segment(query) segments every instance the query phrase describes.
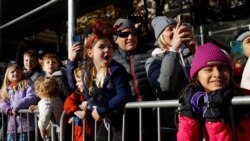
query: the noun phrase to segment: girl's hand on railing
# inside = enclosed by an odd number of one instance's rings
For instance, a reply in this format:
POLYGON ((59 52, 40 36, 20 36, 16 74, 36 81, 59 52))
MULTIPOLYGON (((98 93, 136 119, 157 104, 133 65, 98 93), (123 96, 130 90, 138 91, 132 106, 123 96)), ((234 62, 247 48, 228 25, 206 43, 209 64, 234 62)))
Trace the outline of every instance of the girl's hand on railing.
POLYGON ((38 109, 37 105, 32 105, 30 106, 29 107, 29 111, 32 112, 33 112, 38 109))
POLYGON ((83 111, 77 110, 79 111, 75 111, 74 113, 77 117, 81 119, 85 118, 86 113, 83 109, 83 111))
POLYGON ((102 119, 102 118, 98 113, 96 107, 97 109, 97 106, 93 106, 92 117, 93 117, 95 121, 101 121, 102 119))
POLYGON ((73 122, 73 117, 71 117, 68 121, 69 124, 72 124, 73 122))
POLYGON ((81 106, 80 106, 82 110, 87 110, 88 106, 88 102, 87 101, 83 101, 81 104, 81 106))
POLYGON ((41 130, 40 131, 41 137, 44 139, 46 139, 48 135, 48 131, 45 129, 41 130))

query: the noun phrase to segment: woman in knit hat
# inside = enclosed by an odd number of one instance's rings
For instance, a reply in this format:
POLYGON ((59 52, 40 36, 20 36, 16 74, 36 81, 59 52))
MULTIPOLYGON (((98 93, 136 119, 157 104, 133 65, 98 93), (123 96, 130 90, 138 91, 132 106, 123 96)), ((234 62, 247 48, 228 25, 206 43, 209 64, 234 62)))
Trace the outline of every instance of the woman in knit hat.
MULTIPOLYGON (((231 100, 235 92, 239 93, 240 89, 233 86, 232 82, 231 77, 233 73, 233 66, 228 54, 213 43, 210 42, 196 48, 196 52, 193 59, 190 71, 190 77, 192 81, 182 92, 181 105, 179 115, 179 124, 177 136, 177 141, 201 141, 203 137, 202 127, 204 127, 206 140, 213 141, 233 141, 233 131, 229 126, 237 126, 236 130, 237 132, 237 139, 242 141, 247 139, 244 132, 249 130, 242 131, 236 123, 242 123, 238 122, 240 118, 245 112, 244 107, 241 107, 241 111, 240 113, 235 113, 240 110, 234 110, 236 117, 234 121, 230 116, 231 100), (233 120, 235 124, 231 122, 233 120)), ((243 122, 249 126, 250 123, 248 118, 248 120, 243 122)))
MULTIPOLYGON (((189 83, 189 78, 188 74, 191 62, 193 57, 192 53, 188 47, 189 44, 195 45, 193 35, 191 31, 188 27, 183 25, 175 20, 164 16, 157 16, 152 20, 152 24, 154 31, 155 36, 158 46, 152 53, 151 57, 147 59, 145 66, 147 72, 147 76, 150 83, 157 92, 158 96, 160 100, 173 99, 177 98, 177 95, 181 89, 185 87, 189 83)), ((162 126, 166 126, 168 127, 175 128, 174 120, 174 116, 175 110, 170 108, 161 110, 162 114, 162 126)), ((173 134, 174 139, 176 134, 173 134)))

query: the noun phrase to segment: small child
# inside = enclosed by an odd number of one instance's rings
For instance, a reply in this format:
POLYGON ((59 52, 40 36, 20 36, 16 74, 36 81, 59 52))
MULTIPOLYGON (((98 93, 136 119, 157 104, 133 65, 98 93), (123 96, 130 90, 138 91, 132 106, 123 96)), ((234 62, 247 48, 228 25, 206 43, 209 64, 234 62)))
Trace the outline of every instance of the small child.
MULTIPOLYGON (((237 124, 243 119, 244 120, 243 116, 246 109, 242 108, 241 110, 234 110, 235 114, 233 117, 231 116, 232 112, 230 109, 232 109, 231 100, 234 95, 238 95, 241 91, 237 86, 233 84, 232 78, 233 70, 233 66, 228 54, 213 43, 210 42, 198 47, 197 47, 191 66, 190 73, 190 77, 192 81, 183 91, 182 95, 181 104, 179 117, 179 126, 177 136, 177 141, 199 141, 203 139, 202 127, 204 127, 206 140, 213 141, 232 141, 236 134, 238 139, 239 139, 246 135, 246 134, 239 130, 234 135, 234 133, 231 127, 235 126, 237 130, 241 125, 237 124)), ((248 122, 244 122, 249 125, 249 119, 248 122)))
POLYGON ((39 64, 37 55, 35 51, 33 50, 30 50, 26 51, 23 55, 24 73, 25 71, 26 76, 32 80, 33 83, 39 76, 41 76, 42 71, 40 67, 40 64, 39 64))
POLYGON ((34 117, 30 115, 28 120, 26 115, 19 116, 21 115, 17 113, 19 109, 27 109, 30 105, 38 103, 37 102, 37 98, 35 95, 34 88, 32 84, 32 82, 27 79, 25 79, 25 75, 23 73, 23 69, 19 66, 16 64, 12 64, 7 67, 3 82, 1 89, 0 100, 0 105, 1 109, 4 113, 8 115, 7 134, 7 141, 14 141, 15 139, 15 133, 17 130, 17 140, 22 141, 27 141, 28 139, 28 132, 33 131, 34 131, 34 117), (29 128, 28 125, 28 121, 29 123, 29 128))
POLYGON ((45 54, 45 56, 43 58, 42 66, 45 73, 44 77, 52 77, 56 78, 57 81, 59 85, 59 94, 60 98, 64 101, 69 94, 69 88, 67 84, 67 78, 65 70, 60 67, 61 62, 57 55, 53 54, 45 54))
POLYGON ((52 77, 39 77, 35 83, 35 90, 36 94, 40 99, 40 101, 38 103, 39 116, 38 125, 41 135, 42 138, 48 138, 50 135, 50 122, 53 118, 55 120, 54 123, 58 125, 60 124, 60 118, 63 111, 63 103, 59 96, 58 90, 59 86, 56 79, 52 77))
POLYGON ((110 123, 112 128, 111 133, 111 140, 121 140, 122 118, 123 108, 126 103, 133 100, 133 97, 131 93, 131 89, 129 83, 129 76, 126 70, 123 66, 112 59, 113 58, 114 42, 111 34, 111 30, 101 21, 96 21, 93 27, 93 33, 88 36, 86 44, 84 54, 86 54, 92 64, 89 64, 84 74, 84 95, 88 102, 88 106, 91 111, 92 117, 97 121, 103 121, 99 127, 97 133, 96 140, 99 141, 105 139, 107 134, 106 123, 110 123))
POLYGON ((68 97, 67 97, 65 102, 64 105, 64 109, 66 113, 67 114, 73 116, 74 124, 75 122, 74 131, 74 141, 85 141, 84 138, 89 141, 93 141, 94 139, 94 133, 92 129, 93 129, 94 121, 90 116, 91 115, 87 113, 90 111, 87 111, 87 101, 85 101, 84 94, 84 89, 82 79, 83 74, 86 68, 85 69, 84 65, 81 65, 74 70, 74 76, 76 81, 76 85, 78 88, 77 90, 68 97), (84 119, 85 117, 85 129, 83 129, 84 124, 82 123, 82 119, 84 119), (85 137, 83 137, 83 132, 85 132, 85 137))

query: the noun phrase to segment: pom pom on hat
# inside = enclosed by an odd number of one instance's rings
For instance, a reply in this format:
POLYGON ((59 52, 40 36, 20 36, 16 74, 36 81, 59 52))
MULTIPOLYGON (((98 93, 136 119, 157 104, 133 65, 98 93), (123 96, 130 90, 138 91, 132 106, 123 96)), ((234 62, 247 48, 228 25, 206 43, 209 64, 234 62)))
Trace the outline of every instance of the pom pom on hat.
POLYGON ((199 71, 200 70, 205 67, 209 66, 218 65, 225 65, 229 70, 232 75, 233 71, 233 66, 231 61, 229 57, 224 51, 214 44, 210 42, 209 42, 205 44, 196 48, 196 51, 194 57, 192 61, 190 72, 190 77, 192 80, 195 79, 196 76, 199 71))
POLYGON ((165 16, 158 16, 154 18, 151 23, 154 30, 155 38, 158 39, 160 35, 166 27, 173 24, 177 24, 177 21, 173 19, 169 18, 165 16))

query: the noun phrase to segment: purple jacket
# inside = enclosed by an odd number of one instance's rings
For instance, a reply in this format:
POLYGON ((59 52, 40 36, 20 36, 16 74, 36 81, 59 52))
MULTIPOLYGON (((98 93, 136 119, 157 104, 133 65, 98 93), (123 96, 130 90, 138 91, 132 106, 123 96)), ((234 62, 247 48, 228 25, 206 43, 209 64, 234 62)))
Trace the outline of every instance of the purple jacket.
MULTIPOLYGON (((0 107, 2 112, 8 115, 8 117, 7 133, 14 133, 15 131, 15 121, 16 123, 17 132, 20 133, 22 128, 23 133, 28 131, 28 122, 26 118, 27 117, 24 113, 22 116, 22 119, 21 118, 19 114, 15 116, 13 115, 9 115, 8 114, 8 110, 12 109, 12 110, 17 112, 20 109, 29 109, 27 108, 31 105, 37 104, 37 98, 34 91, 34 87, 30 85, 26 88, 15 91, 10 87, 7 88, 7 91, 9 96, 9 100, 5 101, 0 100, 0 107), (22 121, 22 125, 21 122, 21 120, 22 121)), ((30 116, 29 121, 29 127, 30 131, 33 131, 34 129, 34 117, 32 116, 30 116)))

